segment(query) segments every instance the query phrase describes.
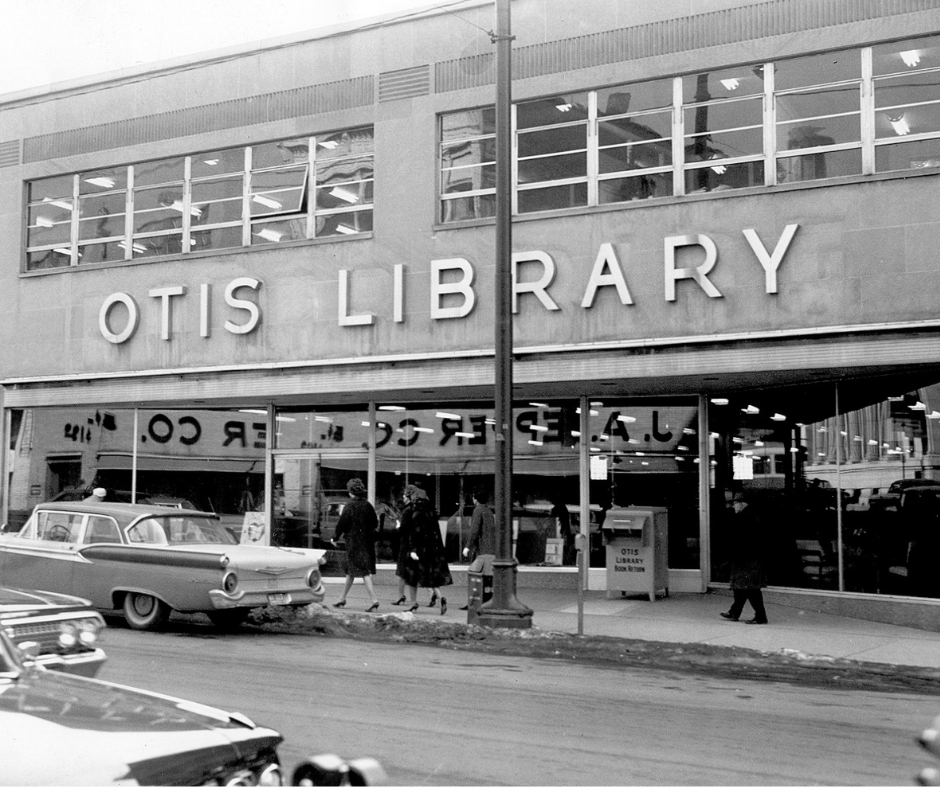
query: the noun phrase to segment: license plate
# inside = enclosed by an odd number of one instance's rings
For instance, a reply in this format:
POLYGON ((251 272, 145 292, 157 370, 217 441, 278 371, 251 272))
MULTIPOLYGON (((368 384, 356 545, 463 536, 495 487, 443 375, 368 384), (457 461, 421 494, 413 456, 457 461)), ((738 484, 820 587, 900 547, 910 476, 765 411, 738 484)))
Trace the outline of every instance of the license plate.
POLYGON ((268 594, 268 601, 270 605, 288 605, 291 601, 290 595, 285 593, 268 594))

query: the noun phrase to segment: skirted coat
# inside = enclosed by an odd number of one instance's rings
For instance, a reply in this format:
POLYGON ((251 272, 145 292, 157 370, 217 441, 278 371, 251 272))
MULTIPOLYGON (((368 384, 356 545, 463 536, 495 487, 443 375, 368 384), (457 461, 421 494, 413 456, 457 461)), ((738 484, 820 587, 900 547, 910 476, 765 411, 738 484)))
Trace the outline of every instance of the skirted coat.
POLYGON ((419 498, 408 504, 403 513, 399 530, 400 542, 398 565, 396 574, 409 586, 429 588, 439 588, 453 583, 447 562, 437 517, 429 501, 424 498, 419 498), (412 552, 418 556, 417 561, 410 557, 412 552))
POLYGON ((741 511, 730 515, 731 556, 730 569, 730 588, 738 590, 751 590, 767 587, 766 554, 766 540, 752 508, 747 506, 741 511))
POLYGON ((346 574, 355 577, 362 577, 376 574, 375 536, 378 524, 375 510, 367 500, 360 498, 354 498, 344 507, 336 527, 334 539, 338 540, 345 536, 346 546, 346 574))

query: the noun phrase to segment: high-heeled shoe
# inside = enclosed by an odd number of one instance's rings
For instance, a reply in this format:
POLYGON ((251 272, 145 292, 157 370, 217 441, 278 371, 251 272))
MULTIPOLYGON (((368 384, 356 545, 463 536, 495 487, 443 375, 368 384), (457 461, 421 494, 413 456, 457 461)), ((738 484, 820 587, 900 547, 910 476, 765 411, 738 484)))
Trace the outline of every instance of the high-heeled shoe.
POLYGON ((416 602, 410 606, 408 613, 409 612, 413 613, 418 610, 419 606, 416 602))
POLYGON ((376 601, 375 602, 371 604, 369 608, 367 608, 366 612, 369 613, 373 612, 379 608, 379 603, 380 602, 376 601))
POLYGON ((441 596, 440 601, 441 611, 441 615, 446 614, 447 610, 447 602, 445 597, 441 596))
POLYGON ((341 608, 345 607, 346 603, 346 600, 341 600, 332 604, 333 608, 341 608))
POLYGON ((392 603, 392 605, 396 606, 400 606, 405 604, 406 600, 406 596, 401 596, 400 598, 392 603))
POLYGON ((437 605, 439 597, 437 592, 433 592, 428 607, 434 607, 437 605))

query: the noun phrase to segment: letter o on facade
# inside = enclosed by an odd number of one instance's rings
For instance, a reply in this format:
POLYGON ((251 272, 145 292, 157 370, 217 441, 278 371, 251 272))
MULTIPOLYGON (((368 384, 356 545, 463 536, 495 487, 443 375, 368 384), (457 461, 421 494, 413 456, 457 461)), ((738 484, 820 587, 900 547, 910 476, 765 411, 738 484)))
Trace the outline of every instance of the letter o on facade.
POLYGON ((107 297, 101 307, 99 314, 99 328, 103 337, 111 343, 120 344, 131 338, 138 328, 140 315, 137 303, 131 296, 125 293, 117 292, 107 297), (111 330, 109 323, 110 312, 116 304, 123 304, 128 313, 126 325, 122 331, 116 333, 111 330))

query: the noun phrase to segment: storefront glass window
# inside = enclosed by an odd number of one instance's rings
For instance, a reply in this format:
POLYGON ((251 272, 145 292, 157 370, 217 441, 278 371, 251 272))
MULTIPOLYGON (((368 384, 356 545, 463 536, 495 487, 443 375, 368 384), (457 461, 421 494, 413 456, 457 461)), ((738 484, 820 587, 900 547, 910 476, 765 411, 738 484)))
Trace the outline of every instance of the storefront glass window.
POLYGON ((591 536, 591 566, 605 567, 606 553, 600 528, 611 511, 631 507, 666 507, 668 511, 668 551, 670 568, 699 568, 698 408, 696 401, 679 398, 659 401, 606 399, 589 401, 589 420, 591 536))
POLYGON ((753 507, 761 527, 769 585, 940 598, 940 586, 930 565, 940 543, 940 476, 934 448, 940 420, 940 387, 935 383, 911 389, 904 383, 878 380, 819 387, 811 391, 755 394, 747 398, 713 397, 710 415, 712 458, 712 580, 727 581, 733 545, 729 541, 726 499, 736 491, 753 507))

